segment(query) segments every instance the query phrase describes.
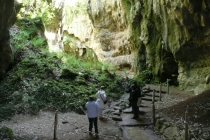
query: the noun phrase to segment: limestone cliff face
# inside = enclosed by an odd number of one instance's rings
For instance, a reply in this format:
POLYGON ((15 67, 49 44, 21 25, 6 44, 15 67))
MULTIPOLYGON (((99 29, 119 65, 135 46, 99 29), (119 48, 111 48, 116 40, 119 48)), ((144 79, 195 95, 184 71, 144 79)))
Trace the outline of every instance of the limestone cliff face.
MULTIPOLYGON (((55 51, 62 50, 68 52, 72 52, 82 56, 88 55, 89 59, 96 59, 100 61, 105 63, 109 63, 119 67, 127 67, 130 69, 134 68, 134 58, 136 50, 136 46, 133 38, 132 37, 132 30, 129 26, 126 13, 124 9, 123 5, 120 0, 109 1, 105 0, 78 0, 70 1, 66 0, 58 4, 56 15, 53 22, 50 26, 46 26, 46 30, 45 34, 48 39, 50 46, 50 50, 55 51), (52 38, 48 37, 52 33, 54 34, 52 38), (51 28, 56 27, 58 28, 51 28)), ((56 0, 54 2, 56 5, 56 0)))
POLYGON ((173 79, 171 82, 178 83, 183 90, 191 91, 197 94, 210 87, 209 81, 210 59, 210 49, 209 45, 210 27, 209 23, 210 17, 209 13, 210 7, 210 1, 206 0, 183 0, 179 1, 163 0, 65 0, 61 1, 53 0, 52 1, 56 8, 52 23, 45 26, 46 30, 45 34, 48 39, 49 46, 52 51, 63 51, 76 53, 80 56, 87 56, 91 59, 97 59, 102 62, 108 62, 120 68, 126 68, 140 72, 147 69, 152 71, 154 75, 159 76, 161 81, 164 81, 168 78, 173 79))
POLYGON ((209 83, 210 57, 209 36, 210 27, 208 23, 210 19, 209 15, 210 11, 210 1, 204 0, 197 1, 195 0, 171 1, 169 0, 146 0, 148 1, 141 1, 140 14, 142 18, 140 22, 141 26, 141 37, 142 43, 141 48, 145 47, 146 61, 146 67, 152 69, 154 73, 158 75, 163 78, 167 78, 164 75, 168 78, 173 78, 173 75, 177 75, 179 84, 182 89, 193 92, 197 94, 206 89, 210 87, 209 83), (153 53, 155 55, 150 55, 153 53))
POLYGON ((13 61, 13 53, 10 44, 10 40, 9 29, 14 23, 16 18, 15 6, 14 0, 1 0, 0 5, 0 41, 0 79, 3 78, 3 77, 8 69, 11 65, 13 61))

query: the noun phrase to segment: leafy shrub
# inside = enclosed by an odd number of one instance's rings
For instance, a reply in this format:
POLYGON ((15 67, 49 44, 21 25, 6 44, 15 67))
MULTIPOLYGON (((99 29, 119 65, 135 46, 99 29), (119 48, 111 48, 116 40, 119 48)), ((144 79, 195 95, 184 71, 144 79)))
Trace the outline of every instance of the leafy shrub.
POLYGON ((34 39, 33 37, 31 41, 30 39, 31 44, 34 46, 42 46, 46 44, 46 40, 43 38, 39 37, 35 37, 34 39))
POLYGON ((7 104, 3 106, 0 106, 0 121, 2 121, 2 120, 11 118, 15 112, 15 108, 13 104, 7 104))
POLYGON ((14 104, 18 104, 18 103, 22 102, 23 94, 22 92, 16 91, 11 95, 11 98, 14 104))
POLYGON ((7 90, 4 89, 0 87, 0 92, 1 90, 0 95, 0 104, 3 104, 8 102, 8 96, 9 98, 7 90))
POLYGON ((154 77, 151 71, 149 70, 145 70, 141 72, 140 75, 140 76, 145 83, 150 83, 153 79, 154 77))
POLYGON ((14 135, 12 130, 9 128, 5 126, 4 126, 0 128, 0 139, 2 140, 6 139, 4 140, 13 140, 14 139, 14 135))

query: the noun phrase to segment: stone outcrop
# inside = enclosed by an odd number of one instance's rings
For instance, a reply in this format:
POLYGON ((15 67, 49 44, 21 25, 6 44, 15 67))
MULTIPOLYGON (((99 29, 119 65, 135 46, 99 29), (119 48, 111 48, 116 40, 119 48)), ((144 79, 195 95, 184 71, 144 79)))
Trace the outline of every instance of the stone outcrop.
POLYGON ((0 5, 0 41, 0 79, 3 78, 3 77, 13 62, 13 54, 12 49, 10 45, 10 40, 9 29, 14 23, 16 19, 16 13, 15 4, 14 0, 1 0, 0 5))
POLYGON ((137 51, 134 40, 132 38, 132 30, 129 26, 126 13, 120 0, 111 1, 101 0, 91 0, 61 1, 64 3, 56 3, 56 0, 51 3, 57 4, 55 11, 55 16, 52 22, 54 24, 46 25, 45 28, 45 34, 48 40, 49 47, 51 51, 63 51, 76 54, 79 56, 86 57, 86 59, 97 60, 105 63, 109 63, 120 68, 126 67, 132 69, 135 67, 134 64, 135 55, 137 51))
MULTIPOLYGON (((154 74, 159 76, 161 80, 165 81, 166 78, 175 79, 177 78, 177 80, 181 88, 184 90, 193 92, 197 94, 206 89, 209 88, 209 84, 207 84, 206 80, 208 76, 208 72, 210 67, 209 58, 208 54, 210 53, 208 43, 209 45, 209 40, 207 39, 209 35, 209 25, 207 24, 209 19, 209 8, 210 2, 205 0, 197 1, 194 0, 192 1, 187 0, 181 1, 158 0, 156 1, 151 0, 147 1, 140 1, 138 14, 135 18, 140 17, 140 32, 141 34, 139 38, 141 42, 140 50, 144 50, 144 53, 139 54, 139 56, 146 56, 142 58, 140 57, 139 65, 151 70, 154 74)), ((133 21, 132 25, 137 27, 133 21)))
POLYGON ((179 84, 182 89, 188 91, 198 94, 202 91, 210 87, 209 80, 210 61, 209 57, 210 49, 209 44, 210 28, 209 21, 210 1, 206 0, 184 0, 180 1, 160 0, 84 0, 64 0, 60 1, 56 0, 52 0, 49 4, 55 7, 53 15, 50 22, 44 22, 45 26, 45 34, 48 40, 49 47, 51 51, 64 51, 77 54, 79 56, 92 60, 98 60, 104 63, 110 63, 121 69, 128 69, 139 73, 145 70, 149 70, 163 82, 167 79, 172 79, 170 83, 179 84))

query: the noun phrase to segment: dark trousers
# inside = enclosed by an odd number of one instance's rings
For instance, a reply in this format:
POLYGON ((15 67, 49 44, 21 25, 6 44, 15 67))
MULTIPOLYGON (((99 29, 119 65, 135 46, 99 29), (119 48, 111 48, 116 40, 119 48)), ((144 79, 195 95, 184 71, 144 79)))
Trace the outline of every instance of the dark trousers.
POLYGON ((97 133, 98 135, 98 130, 97 121, 97 117, 93 118, 88 118, 89 120, 89 131, 93 132, 92 131, 93 125, 94 125, 96 135, 97 133))
POLYGON ((137 101, 132 101, 131 104, 133 113, 135 118, 136 118, 140 117, 138 116, 139 108, 137 105, 137 101))

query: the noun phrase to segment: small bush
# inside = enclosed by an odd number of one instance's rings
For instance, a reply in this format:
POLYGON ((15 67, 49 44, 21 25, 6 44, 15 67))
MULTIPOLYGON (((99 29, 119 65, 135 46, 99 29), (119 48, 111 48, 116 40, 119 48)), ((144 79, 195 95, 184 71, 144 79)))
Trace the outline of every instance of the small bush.
POLYGON ((2 88, 0 88, 0 92, 1 90, 0 95, 0 104, 6 103, 8 100, 8 94, 6 90, 2 88))
POLYGON ((7 140, 13 140, 14 139, 14 135, 12 130, 9 128, 5 126, 4 126, 0 128, 0 139, 2 140, 6 139, 7 140))
POLYGON ((141 72, 140 77, 141 77, 144 82, 145 80, 145 84, 146 82, 147 84, 151 82, 154 78, 154 77, 151 71, 149 70, 145 70, 141 72))
POLYGON ((15 108, 13 104, 8 104, 4 106, 0 106, 0 121, 2 121, 2 120, 10 118, 12 115, 13 117, 14 111, 15 113, 15 108))

